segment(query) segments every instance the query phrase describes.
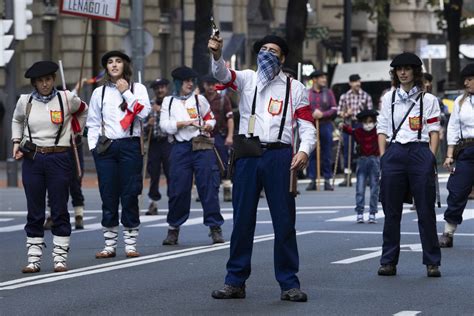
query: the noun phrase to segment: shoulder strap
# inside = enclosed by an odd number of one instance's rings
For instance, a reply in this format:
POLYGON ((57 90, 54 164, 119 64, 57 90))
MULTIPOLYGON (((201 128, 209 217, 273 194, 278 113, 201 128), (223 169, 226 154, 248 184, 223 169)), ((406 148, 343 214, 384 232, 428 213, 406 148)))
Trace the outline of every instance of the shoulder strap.
POLYGON ((392 135, 394 135, 395 128, 394 117, 394 107, 396 92, 396 90, 393 90, 392 94, 391 103, 391 110, 392 126, 392 135))
POLYGON ((286 90, 285 101, 283 112, 281 121, 280 126, 278 137, 278 141, 282 140, 281 139, 285 123, 289 100, 289 95, 291 84, 291 80, 288 76, 287 79, 286 90))
POLYGON ((65 119, 64 114, 64 108, 62 98, 59 92, 57 94, 60 106, 61 113, 62 119, 62 121, 60 125, 59 126, 57 134, 55 140, 55 144, 53 145, 57 146, 58 143, 60 138, 64 122, 65 119))
POLYGON ((101 104, 101 108, 100 106, 101 112, 101 130, 102 136, 105 136, 105 125, 103 117, 103 102, 105 94, 106 89, 106 85, 104 84, 102 87, 101 104))
POLYGON ((421 135, 423 127, 423 106, 424 92, 423 92, 419 95, 422 95, 418 98, 420 98, 420 126, 418 130, 418 135, 417 137, 420 142, 421 138, 421 135))
MULTIPOLYGON (((417 100, 414 102, 413 102, 408 110, 405 114, 402 120, 397 128, 393 133, 389 144, 392 144, 396 137, 403 124, 407 118, 409 114, 413 108, 416 104, 416 101, 417 101, 419 100, 423 93, 420 93, 416 99, 417 100)), ((393 121, 393 103, 392 105, 392 123, 393 121)), ((419 130, 419 135, 421 135, 421 130, 419 130)), ((421 108, 420 110, 420 115, 421 113, 421 108)))
MULTIPOLYGON (((133 136, 134 122, 134 120, 133 120, 130 126, 130 136, 133 136)), ((133 95, 134 92, 134 82, 131 82, 131 86, 130 90, 133 95)))
MULTIPOLYGON (((26 105, 25 114, 24 125, 24 129, 27 128, 30 141, 31 142, 33 142, 32 139, 31 133, 28 122, 30 113, 31 112, 33 96, 31 94, 26 105)), ((23 134, 22 135, 23 137, 23 134)))

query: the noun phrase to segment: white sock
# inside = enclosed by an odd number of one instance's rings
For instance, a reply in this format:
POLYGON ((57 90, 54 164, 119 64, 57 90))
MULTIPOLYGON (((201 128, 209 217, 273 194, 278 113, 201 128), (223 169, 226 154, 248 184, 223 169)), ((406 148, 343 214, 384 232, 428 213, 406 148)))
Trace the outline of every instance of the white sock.
POLYGON ((449 234, 452 235, 453 235, 456 230, 457 226, 457 224, 452 224, 447 222, 446 221, 445 226, 444 232, 449 234))

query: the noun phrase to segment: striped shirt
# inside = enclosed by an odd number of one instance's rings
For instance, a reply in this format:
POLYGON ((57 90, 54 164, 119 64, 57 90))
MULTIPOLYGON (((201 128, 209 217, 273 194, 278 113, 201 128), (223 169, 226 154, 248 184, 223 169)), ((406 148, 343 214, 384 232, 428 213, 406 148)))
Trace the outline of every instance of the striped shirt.
POLYGON ((337 114, 341 116, 351 108, 352 110, 352 120, 356 121, 356 115, 362 111, 366 109, 373 109, 373 105, 371 96, 366 92, 361 89, 358 94, 351 89, 350 89, 340 97, 338 109, 337 114))

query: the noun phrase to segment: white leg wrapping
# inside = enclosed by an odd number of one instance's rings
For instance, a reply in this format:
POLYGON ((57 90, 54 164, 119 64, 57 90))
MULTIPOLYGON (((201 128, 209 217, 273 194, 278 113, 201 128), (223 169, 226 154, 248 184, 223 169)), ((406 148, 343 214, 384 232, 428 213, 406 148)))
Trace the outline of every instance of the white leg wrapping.
POLYGON ((131 251, 136 252, 136 244, 139 231, 138 232, 138 227, 136 228, 128 228, 124 227, 123 236, 124 234, 125 252, 127 253, 131 251))
POLYGON ((223 183, 223 187, 226 188, 230 188, 232 187, 232 183, 231 180, 223 180, 222 183, 223 183))
POLYGON ((445 227, 444 232, 449 234, 452 235, 454 234, 457 228, 457 225, 456 224, 452 224, 447 222, 445 222, 445 227))
POLYGON ((117 247, 118 231, 118 226, 115 227, 103 228, 103 233, 105 240, 105 246, 103 250, 104 252, 115 253, 117 247))
POLYGON ((52 254, 55 268, 59 266, 65 267, 66 265, 70 242, 70 237, 68 236, 53 236, 53 252, 52 254))
POLYGON ((44 244, 44 238, 42 237, 27 237, 26 246, 27 247, 28 263, 27 267, 35 269, 36 268, 40 268, 41 263, 42 251, 44 244))
POLYGON ((84 211, 84 207, 82 206, 78 206, 74 207, 74 212, 75 216, 83 216, 84 211))

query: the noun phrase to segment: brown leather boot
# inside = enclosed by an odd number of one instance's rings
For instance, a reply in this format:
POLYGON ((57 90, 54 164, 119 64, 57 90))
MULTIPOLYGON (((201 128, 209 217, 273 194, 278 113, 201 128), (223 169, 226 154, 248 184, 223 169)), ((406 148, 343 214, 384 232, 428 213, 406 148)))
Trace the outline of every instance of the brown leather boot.
POLYGON ((179 230, 180 229, 168 229, 168 233, 166 238, 163 240, 162 244, 165 245, 174 245, 178 244, 179 230))
POLYGON ((440 236, 439 241, 439 246, 442 248, 449 248, 453 247, 453 234, 448 233, 444 233, 440 236))

